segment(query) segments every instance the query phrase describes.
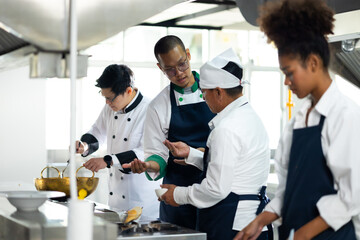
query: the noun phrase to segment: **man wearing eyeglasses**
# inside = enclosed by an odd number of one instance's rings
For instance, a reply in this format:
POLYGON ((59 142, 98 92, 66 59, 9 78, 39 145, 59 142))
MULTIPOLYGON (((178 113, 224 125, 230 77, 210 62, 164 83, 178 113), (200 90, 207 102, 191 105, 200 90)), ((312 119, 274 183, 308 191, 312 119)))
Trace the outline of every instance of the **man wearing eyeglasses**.
POLYGON ((81 141, 76 142, 77 150, 84 158, 98 150, 100 144, 106 143, 108 155, 89 159, 84 165, 87 169, 97 172, 101 169, 108 168, 109 174, 109 185, 108 206, 121 210, 126 210, 135 206, 139 206, 143 207, 143 215, 155 219, 158 217, 159 204, 153 190, 159 186, 153 182, 150 182, 146 179, 145 174, 130 174, 130 169, 123 169, 121 165, 130 162, 135 159, 144 159, 143 144, 143 134, 145 115, 149 102, 148 98, 144 98, 138 89, 133 87, 133 81, 134 77, 131 69, 125 65, 118 65, 114 64, 107 67, 97 81, 96 87, 101 88, 100 93, 105 99, 106 104, 100 114, 98 118, 89 131, 81 137, 81 141))
MULTIPOLYGON (((161 38, 156 44, 154 51, 157 60, 159 69, 165 74, 171 83, 161 91, 150 104, 146 116, 144 134, 144 140, 145 162, 136 160, 129 164, 123 165, 123 167, 130 167, 133 172, 141 173, 145 171, 149 180, 154 181, 163 178, 163 183, 174 184, 180 186, 189 186, 200 181, 201 170, 194 166, 177 164, 178 160, 174 160, 174 157, 164 144, 166 139, 173 142, 181 141, 186 143, 194 148, 205 148, 206 142, 209 132, 208 123, 214 116, 203 99, 202 92, 199 86, 199 74, 191 71, 190 63, 191 57, 189 49, 185 49, 183 42, 177 37, 172 35, 161 38)), ((176 208, 161 202, 160 207, 160 219, 164 221, 176 224, 184 227, 195 229, 196 225, 197 210, 194 206, 186 205, 176 208)))

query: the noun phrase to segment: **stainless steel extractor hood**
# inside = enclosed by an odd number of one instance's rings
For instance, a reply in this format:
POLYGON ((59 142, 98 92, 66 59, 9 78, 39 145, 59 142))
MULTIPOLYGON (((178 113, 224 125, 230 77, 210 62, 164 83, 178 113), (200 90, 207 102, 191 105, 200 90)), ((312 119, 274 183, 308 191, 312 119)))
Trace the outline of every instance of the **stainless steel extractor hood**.
MULTIPOLYGON (((70 0, 0 0, 0 29, 7 31, 2 35, 0 34, 0 49, 3 54, 10 52, 11 48, 24 46, 29 44, 38 52, 53 53, 53 59, 57 58, 54 54, 58 54, 66 61, 66 55, 69 51, 70 39, 70 31, 69 27, 70 19, 70 0), (7 44, 10 39, 17 40, 16 44, 7 44), (5 46, 9 49, 1 49, 1 46, 5 46)), ((151 2, 146 0, 77 0, 78 34, 78 50, 85 49, 122 31, 129 27, 133 26, 158 13, 185 0, 152 0, 151 2)), ((4 67, 5 61, 0 60, 0 70, 4 67)), ((34 57, 35 61, 40 57, 34 57)), ((47 54, 42 54, 42 57, 46 55, 51 56, 47 54)), ((13 56, 15 57, 20 53, 17 53, 13 56)), ((65 72, 63 70, 54 72, 65 72)), ((23 52, 28 52, 30 48, 23 52)))
MULTIPOLYGON (((360 0, 324 0, 336 13, 335 17, 336 21, 335 22, 334 35, 329 37, 330 48, 332 53, 330 65, 330 70, 338 74, 358 87, 360 87, 360 24, 360 0)), ((251 24, 257 26, 256 20, 259 15, 258 10, 260 5, 266 2, 276 0, 255 0, 251 1, 243 0, 236 0, 237 5, 245 19, 251 24)))
POLYGON ((335 20, 334 35, 329 37, 329 42, 332 55, 331 57, 330 68, 331 70, 344 78, 358 87, 360 87, 360 27, 358 24, 360 21, 360 10, 356 10, 337 14, 335 16, 335 20))
POLYGON ((358 33, 343 36, 343 40, 336 41, 330 42, 331 50, 333 54, 331 63, 330 64, 330 69, 334 72, 346 79, 355 85, 360 88, 360 32, 358 33))
MULTIPOLYGON (((67 51, 69 48, 69 37, 70 33, 69 28, 69 0, 0 0, 0 22, 11 32, 42 50, 51 51, 67 51)), ((184 0, 154 0, 150 1, 142 0, 77 0, 78 18, 78 49, 84 49, 104 40, 129 27, 135 25, 152 16, 184 0)))

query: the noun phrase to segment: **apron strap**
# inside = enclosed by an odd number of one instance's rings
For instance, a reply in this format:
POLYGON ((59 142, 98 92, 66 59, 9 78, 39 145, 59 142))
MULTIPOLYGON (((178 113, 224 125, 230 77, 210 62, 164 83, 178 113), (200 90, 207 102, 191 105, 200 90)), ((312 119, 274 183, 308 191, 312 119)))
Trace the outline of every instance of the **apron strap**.
POLYGON ((177 106, 175 98, 173 83, 170 83, 170 98, 172 110, 173 110, 173 108, 177 106))
POLYGON ((208 165, 207 158, 209 151, 209 149, 206 145, 205 150, 203 157, 203 170, 200 177, 200 180, 204 180, 202 179, 206 178, 207 169, 208 165))
MULTIPOLYGON (((239 201, 246 200, 255 200, 260 201, 260 203, 257 209, 256 214, 257 215, 259 215, 263 210, 268 202, 270 202, 270 200, 266 195, 266 186, 262 186, 259 192, 260 193, 256 195, 254 194, 250 194, 238 195, 238 199, 239 201)), ((270 225, 267 225, 268 231, 268 240, 273 240, 273 229, 272 224, 268 224, 270 225)))
POLYGON ((260 191, 259 194, 246 194, 238 195, 238 199, 239 201, 246 200, 251 200, 260 201, 260 203, 256 212, 256 215, 260 214, 268 202, 270 202, 270 200, 266 195, 266 186, 262 186, 260 191))
POLYGON ((325 116, 321 115, 320 121, 319 124, 320 129, 322 130, 325 118, 325 116))

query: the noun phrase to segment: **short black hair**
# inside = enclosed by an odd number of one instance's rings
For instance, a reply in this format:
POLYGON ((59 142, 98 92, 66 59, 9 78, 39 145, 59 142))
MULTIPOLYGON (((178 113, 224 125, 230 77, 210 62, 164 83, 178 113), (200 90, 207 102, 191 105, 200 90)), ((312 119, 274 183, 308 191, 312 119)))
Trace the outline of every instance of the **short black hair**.
MULTIPOLYGON (((237 64, 235 62, 229 61, 222 69, 226 71, 234 76, 239 79, 239 83, 240 83, 243 77, 243 69, 237 64)), ((239 96, 242 92, 243 87, 240 85, 232 88, 230 88, 224 89, 227 94, 231 97, 234 98, 239 96)))
POLYGON ((173 49, 177 46, 180 46, 183 51, 185 52, 185 47, 183 43, 180 38, 174 35, 170 35, 163 37, 155 44, 154 51, 155 56, 158 61, 159 61, 158 55, 167 53, 173 49))
POLYGON ((127 88, 132 86, 133 77, 133 73, 132 71, 128 66, 124 65, 113 64, 106 67, 101 76, 96 80, 97 84, 94 86, 101 88, 101 89, 106 88, 111 88, 111 91, 115 93, 117 95, 123 94, 126 90, 127 88))
POLYGON ((237 97, 241 94, 242 94, 243 87, 241 85, 231 88, 224 89, 227 94, 231 97, 233 98, 237 97))

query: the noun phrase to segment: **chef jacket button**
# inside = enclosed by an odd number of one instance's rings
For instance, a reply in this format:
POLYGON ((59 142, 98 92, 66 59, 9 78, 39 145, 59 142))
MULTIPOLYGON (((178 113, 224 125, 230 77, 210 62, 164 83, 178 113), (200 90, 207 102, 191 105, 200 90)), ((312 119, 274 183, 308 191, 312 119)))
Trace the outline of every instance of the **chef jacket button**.
POLYGON ((131 121, 131 118, 128 118, 127 121, 131 121))
POLYGON ((125 199, 125 195, 122 195, 122 198, 125 199))
POLYGON ((123 177, 121 177, 121 180, 123 180, 123 177))
POLYGON ((118 119, 118 116, 113 117, 116 119, 118 119))
POLYGON ((124 138, 124 141, 127 141, 127 138, 124 138))
POLYGON ((113 192, 110 192, 110 195, 113 195, 113 192))
POLYGON ((115 135, 111 136, 114 138, 112 139, 115 139, 115 135))
POLYGON ((113 175, 113 173, 110 173, 110 177, 114 176, 113 175))

